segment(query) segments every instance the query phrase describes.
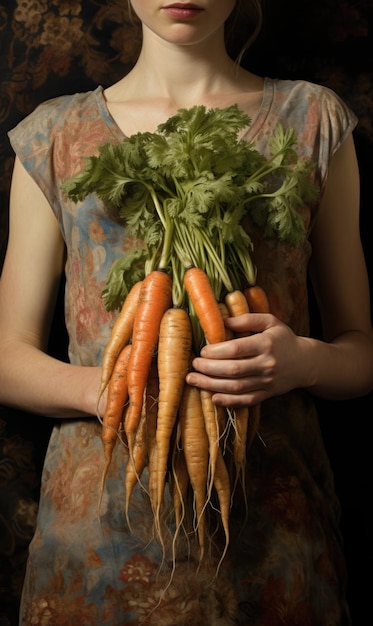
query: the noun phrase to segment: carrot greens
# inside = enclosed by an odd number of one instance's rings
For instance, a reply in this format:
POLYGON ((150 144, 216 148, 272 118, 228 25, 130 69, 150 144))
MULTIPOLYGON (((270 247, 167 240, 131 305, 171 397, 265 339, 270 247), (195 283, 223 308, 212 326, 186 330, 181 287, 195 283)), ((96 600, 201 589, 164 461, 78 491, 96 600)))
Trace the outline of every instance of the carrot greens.
MULTIPOLYGON (((189 266, 198 266, 206 271, 212 282, 218 300, 222 292, 241 287, 243 278, 247 284, 255 284, 256 270, 251 257, 252 240, 240 223, 247 213, 266 237, 278 237, 296 245, 305 237, 304 225, 298 209, 306 199, 312 199, 316 192, 311 180, 312 164, 297 157, 295 131, 277 126, 269 143, 269 159, 258 152, 251 142, 239 137, 239 133, 252 124, 249 117, 234 105, 223 109, 208 109, 203 106, 181 109, 153 132, 136 133, 118 145, 107 143, 99 148, 97 155, 88 158, 84 171, 65 184, 64 188, 69 197, 78 202, 91 193, 97 194, 109 211, 126 224, 127 233, 143 243, 132 252, 128 252, 113 265, 102 293, 107 310, 119 309, 132 284, 154 269, 171 267, 174 281, 175 271, 179 273, 177 285, 181 285, 183 272, 189 266)), ((186 297, 180 290, 173 295, 180 303, 186 297)))

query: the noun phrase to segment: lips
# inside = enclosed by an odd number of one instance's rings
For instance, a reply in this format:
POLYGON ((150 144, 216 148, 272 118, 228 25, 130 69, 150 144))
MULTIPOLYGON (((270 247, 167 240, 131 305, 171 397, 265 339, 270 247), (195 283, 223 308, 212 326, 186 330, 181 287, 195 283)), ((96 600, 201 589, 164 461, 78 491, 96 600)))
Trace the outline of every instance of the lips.
POLYGON ((202 10, 196 5, 192 3, 172 3, 163 8, 167 9, 172 8, 186 10, 190 9, 191 10, 202 10))
POLYGON ((190 3, 183 3, 177 2, 165 6, 163 9, 166 14, 175 19, 190 19, 197 16, 201 13, 203 9, 194 4, 190 3))

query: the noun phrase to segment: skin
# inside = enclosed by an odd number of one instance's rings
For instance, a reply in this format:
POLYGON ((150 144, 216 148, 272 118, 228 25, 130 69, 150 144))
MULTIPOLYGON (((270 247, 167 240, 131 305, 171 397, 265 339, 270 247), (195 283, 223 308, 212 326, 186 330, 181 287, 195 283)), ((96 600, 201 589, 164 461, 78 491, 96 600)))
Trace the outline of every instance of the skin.
MULTIPOLYGON (((313 254, 311 272, 320 306, 325 341, 295 336, 291 329, 271 315, 251 314, 226 321, 230 329, 252 331, 255 335, 205 347, 194 363, 196 371, 188 375, 188 383, 211 390, 217 403, 231 407, 256 403, 298 387, 303 387, 325 398, 348 398, 367 394, 373 387, 373 339, 369 303, 368 279, 359 236, 359 178, 353 141, 351 137, 341 147, 333 158, 319 213, 312 235, 313 254)), ((100 367, 82 367, 60 362, 46 354, 48 336, 60 278, 64 265, 64 246, 56 220, 43 194, 16 159, 11 192, 9 243, 0 284, 0 403, 45 415, 66 418, 94 415, 101 374, 100 367)), ((143 22, 143 46, 137 63, 128 75, 105 91, 108 107, 116 122, 127 135, 138 131, 153 130, 179 108, 200 104, 223 107, 236 103, 253 117, 260 106, 263 82, 261 78, 236 67, 224 49, 224 22, 234 5, 234 0, 197 0, 201 11, 191 20, 175 20, 163 10, 169 0, 134 0, 131 6, 143 22)), ((100 411, 104 410, 106 397, 101 398, 100 411)))

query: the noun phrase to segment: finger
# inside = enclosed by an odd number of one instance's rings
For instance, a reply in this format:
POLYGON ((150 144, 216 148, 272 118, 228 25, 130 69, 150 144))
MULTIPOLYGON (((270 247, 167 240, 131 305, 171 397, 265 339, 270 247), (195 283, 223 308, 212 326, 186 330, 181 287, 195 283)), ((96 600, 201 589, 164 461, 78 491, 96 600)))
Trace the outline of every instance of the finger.
POLYGON ((214 393, 212 396, 212 400, 216 405, 230 409, 232 409, 247 406, 253 406, 259 404, 268 397, 262 390, 256 390, 251 393, 235 395, 231 394, 214 393))
POLYGON ((225 323, 228 328, 233 331, 240 332, 245 331, 254 333, 261 332, 273 325, 274 316, 270 314, 251 313, 234 317, 230 317, 225 320, 225 323))
POLYGON ((255 334, 248 337, 243 337, 231 339, 221 343, 213 344, 208 344, 201 349, 200 356, 207 359, 230 359, 232 360, 242 358, 248 358, 256 356, 260 353, 260 342, 255 334))
POLYGON ((232 377, 228 378, 224 376, 212 376, 202 373, 199 371, 188 373, 186 380, 188 384, 202 388, 217 393, 221 393, 235 395, 241 395, 245 393, 250 393, 255 390, 263 388, 264 384, 262 378, 254 375, 242 377, 232 377))
POLYGON ((196 357, 193 361, 193 370, 215 378, 230 379, 237 379, 246 377, 257 376, 263 371, 263 360, 262 356, 255 356, 242 359, 208 359, 200 357, 196 357))

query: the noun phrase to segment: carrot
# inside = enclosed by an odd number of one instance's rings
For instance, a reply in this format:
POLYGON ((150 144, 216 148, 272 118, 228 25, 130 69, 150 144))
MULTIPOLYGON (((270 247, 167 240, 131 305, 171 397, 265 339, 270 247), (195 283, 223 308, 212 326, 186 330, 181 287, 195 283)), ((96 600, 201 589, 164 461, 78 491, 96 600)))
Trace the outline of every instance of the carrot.
POLYGON ((184 451, 180 444, 181 434, 179 433, 176 438, 176 442, 173 450, 172 461, 172 492, 174 512, 175 516, 176 531, 177 533, 183 522, 186 510, 186 501, 188 489, 190 481, 186 463, 184 451))
POLYGON ((224 411, 223 407, 217 407, 212 400, 212 392, 204 389, 200 389, 201 405, 207 435, 209 443, 209 466, 208 470, 209 474, 209 494, 211 491, 215 470, 220 438, 220 426, 222 422, 222 418, 219 414, 224 411))
MULTIPOLYGON (((254 313, 270 313, 270 304, 265 290, 260 285, 255 285, 246 288, 244 292, 251 311, 254 313)), ((258 431, 260 421, 261 405, 258 404, 250 408, 250 415, 247 439, 247 446, 249 447, 258 431)))
POLYGON ((109 382, 107 402, 102 421, 102 430, 101 437, 103 442, 105 463, 102 480, 101 493, 102 495, 103 486, 111 461, 113 452, 118 436, 123 417, 124 407, 128 399, 128 389, 127 382, 128 366, 131 349, 131 345, 127 344, 121 351, 115 363, 112 375, 109 382))
POLYGON ((208 276, 205 271, 197 267, 191 267, 186 270, 183 280, 184 285, 208 343, 218 343, 226 339, 224 322, 208 276))
POLYGON ((217 576, 219 569, 228 548, 230 535, 229 525, 231 498, 231 493, 230 478, 221 450, 219 449, 217 458, 215 475, 214 476, 214 484, 220 507, 220 515, 222 524, 225 534, 225 545, 217 567, 216 576, 217 576))
MULTIPOLYGON (((184 452, 181 441, 181 432, 180 421, 177 422, 174 434, 172 438, 171 470, 169 478, 169 490, 172 498, 175 527, 172 540, 172 570, 169 582, 163 590, 162 595, 171 583, 176 566, 177 542, 180 530, 183 529, 185 537, 188 543, 190 530, 185 527, 186 515, 191 507, 187 507, 187 499, 190 494, 189 488, 190 484, 189 476, 186 464, 184 452)), ((156 529, 163 545, 163 538, 160 534, 160 528, 156 529)), ((191 517, 188 514, 188 522, 191 517)))
POLYGON ((130 528, 129 513, 129 507, 130 499, 137 482, 139 482, 143 471, 146 466, 147 460, 146 427, 147 419, 146 404, 144 403, 138 427, 135 434, 132 455, 128 457, 125 474, 125 513, 128 525, 130 528))
MULTIPOLYGON (((230 316, 228 308, 225 302, 218 302, 218 304, 223 320, 223 321, 229 317, 230 316)), ((228 340, 233 338, 234 336, 233 332, 229 329, 225 327, 225 339, 228 340)))
POLYGON ((251 411, 246 405, 242 407, 239 407, 234 410, 234 428, 233 451, 233 458, 235 469, 235 485, 240 478, 243 484, 244 482, 245 469, 246 461, 246 447, 248 428, 249 418, 251 411))
POLYGON ((160 324, 163 314, 171 304, 171 277, 163 270, 154 270, 147 275, 143 281, 133 326, 132 339, 132 346, 128 368, 128 381, 129 405, 124 426, 130 454, 132 451, 134 434, 139 422, 147 380, 152 360, 153 352, 157 344, 160 324))
MULTIPOLYGON (((249 415, 249 411, 248 407, 239 407, 234 412, 234 417, 233 421, 234 427, 233 454, 233 460, 236 474, 235 483, 240 477, 243 481, 246 455, 246 448, 248 425, 249 415)), ((244 292, 240 290, 236 290, 227 294, 225 298, 225 302, 231 316, 234 317, 251 312, 244 292)), ((239 332, 236 336, 248 336, 251 332, 239 332)))
POLYGON ((233 317, 244 314, 250 312, 249 306, 244 293, 238 289, 233 291, 226 294, 225 299, 225 303, 228 309, 230 317, 233 317))
POLYGON ((242 489, 241 496, 245 502, 246 512, 248 508, 247 505, 246 476, 246 459, 247 451, 250 447, 258 430, 260 419, 260 404, 248 407, 239 407, 234 410, 234 428, 233 451, 233 460, 235 472, 235 477, 233 491, 235 491, 238 481, 240 481, 242 489))
POLYGON ((116 320, 112 329, 110 338, 104 352, 102 364, 101 384, 98 397, 97 406, 103 393, 109 382, 115 362, 121 350, 128 342, 131 336, 132 332, 134 318, 137 307, 140 290, 142 285, 142 280, 134 284, 123 303, 122 308, 116 320))
POLYGON ((226 448, 227 443, 229 436, 230 425, 229 414, 229 409, 221 407, 217 407, 217 414, 219 434, 220 442, 220 446, 224 454, 226 448))
POLYGON ((159 520, 160 508, 163 498, 170 446, 171 437, 177 418, 178 411, 185 384, 185 378, 190 367, 192 342, 192 328, 190 318, 186 310, 182 308, 172 307, 164 313, 160 326, 158 349, 159 396, 156 437, 157 453, 157 519, 159 520))
MULTIPOLYGON (((245 295, 242 291, 238 290, 233 291, 228 293, 225 297, 225 303, 228 309, 230 316, 233 317, 245 314, 250 312, 250 311, 245 295)), ((241 337, 246 336, 251 333, 245 332, 236 333, 236 336, 241 337)))
POLYGON ((270 308, 268 298, 263 288, 258 285, 254 285, 246 288, 244 292, 249 307, 251 312, 256 313, 270 313, 270 308))
POLYGON ((180 409, 180 424, 183 450, 194 497, 194 509, 195 529, 197 533, 200 552, 200 563, 204 557, 205 542, 205 509, 207 502, 208 449, 209 445, 204 422, 199 388, 190 387, 187 383, 185 386, 180 409))
POLYGON ((153 357, 147 383, 145 400, 146 406, 146 438, 148 454, 149 489, 149 495, 153 511, 156 511, 157 478, 156 443, 156 434, 158 407, 159 385, 157 363, 157 357, 153 357))

